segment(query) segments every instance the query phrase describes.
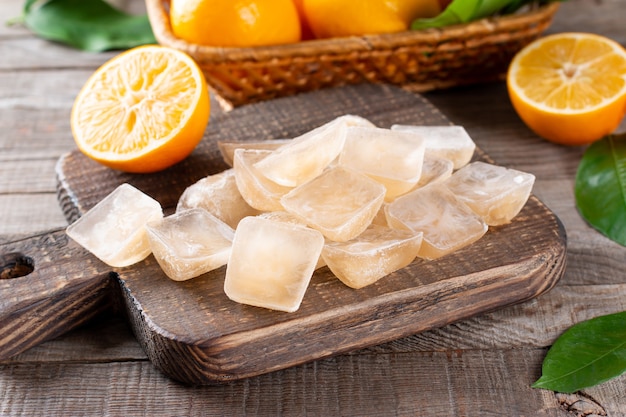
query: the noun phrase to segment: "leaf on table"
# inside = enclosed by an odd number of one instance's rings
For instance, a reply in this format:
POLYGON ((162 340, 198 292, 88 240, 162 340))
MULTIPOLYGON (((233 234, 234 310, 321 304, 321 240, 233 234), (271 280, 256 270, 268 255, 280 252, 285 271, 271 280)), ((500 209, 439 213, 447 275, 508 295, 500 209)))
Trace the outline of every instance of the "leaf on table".
POLYGON ((542 375, 531 387, 535 388, 542 388, 564 393, 570 393, 599 384, 620 375, 626 371, 626 312, 622 312, 598 317, 574 325, 564 332, 555 342, 548 352, 543 362, 542 375))
POLYGON ((577 207, 583 218, 593 227, 612 240, 626 247, 626 134, 608 136, 592 144, 586 151, 582 158, 577 171, 575 183, 575 195, 577 207))
POLYGON ((116 49, 126 49, 140 45, 157 43, 147 15, 132 16, 116 9, 102 0, 50 0, 46 1, 26 0, 24 7, 24 21, 27 27, 40 37, 63 43, 79 49, 94 52, 116 49))

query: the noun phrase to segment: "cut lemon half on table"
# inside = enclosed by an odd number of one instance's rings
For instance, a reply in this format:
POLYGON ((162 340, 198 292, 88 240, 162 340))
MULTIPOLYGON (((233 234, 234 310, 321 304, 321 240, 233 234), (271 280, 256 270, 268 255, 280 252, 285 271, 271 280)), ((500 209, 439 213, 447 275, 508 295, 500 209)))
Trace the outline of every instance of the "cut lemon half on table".
POLYGON ((523 48, 512 60, 507 76, 507 82, 510 99, 516 111, 527 126, 540 136, 556 143, 568 145, 584 145, 599 139, 615 130, 626 113, 626 50, 618 43, 605 37, 587 33, 561 33, 540 38, 523 48))
POLYGON ((71 117, 71 128, 77 146, 85 155, 111 168, 127 172, 144 173, 160 171, 186 158, 201 140, 209 120, 210 108, 208 92, 204 76, 194 60, 184 53, 168 47, 149 45, 131 49, 115 57, 96 70, 83 87, 74 102, 71 117))

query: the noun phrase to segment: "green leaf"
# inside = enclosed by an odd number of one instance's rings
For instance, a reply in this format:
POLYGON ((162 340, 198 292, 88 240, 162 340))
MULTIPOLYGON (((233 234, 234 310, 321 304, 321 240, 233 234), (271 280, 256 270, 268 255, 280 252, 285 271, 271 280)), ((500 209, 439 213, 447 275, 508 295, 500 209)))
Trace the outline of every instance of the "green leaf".
POLYGON ((458 24, 462 24, 477 20, 498 14, 509 14, 514 13, 522 7, 528 4, 533 3, 541 5, 554 1, 566 1, 564 0, 454 0, 442 13, 432 18, 423 18, 414 20, 411 25, 411 29, 416 30, 431 28, 442 27, 458 24))
POLYGON ((465 23, 492 15, 504 7, 519 0, 453 0, 444 11, 434 18, 422 19, 417 19, 411 23, 411 29, 415 30, 459 24, 465 23))
POLYGON ((570 393, 599 384, 618 376, 626 371, 626 312, 602 316, 576 324, 570 328, 559 337, 548 352, 543 362, 542 375, 531 387, 535 388, 542 388, 565 393, 570 393))
POLYGON ((626 247, 626 134, 608 136, 596 142, 589 146, 582 158, 577 171, 575 183, 575 195, 577 207, 583 218, 593 227, 612 240, 626 247))
POLYGON ((114 49, 125 49, 145 44, 151 44, 156 43, 147 15, 133 16, 116 9, 111 6, 103 0, 51 0, 47 1, 27 0, 24 6, 24 21, 28 28, 43 38, 63 43, 82 50, 97 52, 114 49))

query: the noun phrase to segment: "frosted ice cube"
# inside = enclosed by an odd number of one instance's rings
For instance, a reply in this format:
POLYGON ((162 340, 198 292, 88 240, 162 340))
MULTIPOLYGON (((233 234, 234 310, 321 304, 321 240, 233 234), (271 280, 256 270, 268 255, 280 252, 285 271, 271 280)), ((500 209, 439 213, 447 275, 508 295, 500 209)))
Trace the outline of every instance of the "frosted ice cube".
MULTIPOLYGON (((288 223, 288 224, 297 225, 304 227, 308 227, 305 222, 301 219, 290 213, 286 211, 273 211, 269 212, 265 212, 258 215, 257 217, 270 220, 288 223)), ((326 263, 321 255, 315 268, 315 270, 327 265, 326 263)))
POLYGON ((365 174, 384 185, 386 189, 385 201, 391 201, 396 197, 409 191, 417 184, 421 175, 424 157, 424 141, 420 136, 409 133, 374 127, 348 127, 344 148, 339 157, 339 164, 365 174))
POLYGON ((481 218, 462 202, 446 187, 440 184, 433 184, 415 190, 410 193, 400 197, 386 206, 386 214, 389 225, 393 228, 404 229, 423 233, 423 239, 418 256, 425 259, 435 259, 467 246, 481 238, 487 232, 487 226, 481 218))
POLYGON ((136 263, 146 258, 151 252, 145 226, 148 222, 161 219, 163 215, 161 205, 155 200, 131 185, 126 183, 119 186, 102 200, 66 229, 67 235, 108 265, 116 267, 125 267, 136 263))
POLYGON ((236 183, 235 174, 233 168, 220 173, 208 176, 187 187, 177 202, 176 212, 194 208, 201 208, 209 212, 234 229, 242 218, 259 214, 259 211, 250 206, 243 198, 240 193, 236 183))
POLYGON ((460 199, 466 203, 469 207, 482 217, 488 225, 493 226, 507 224, 517 215, 526 203, 531 192, 535 179, 534 175, 520 171, 478 161, 470 164, 462 168, 445 181, 445 185, 460 199))
POLYGON ((318 176, 339 154, 343 148, 345 140, 347 128, 352 119, 348 116, 343 116, 335 119, 300 136, 295 138, 289 143, 272 152, 270 155, 254 164, 255 168, 262 174, 276 183, 288 187, 296 187, 318 176))
POLYGON ((417 256, 423 237, 422 232, 416 233, 404 230, 399 230, 377 225, 371 225, 361 234, 354 239, 347 242, 327 242, 323 247, 322 255, 330 270, 347 286, 357 289, 372 284, 387 275, 410 264, 417 256))
POLYGON ((274 150, 289 142, 292 139, 269 139, 271 140, 255 141, 235 141, 231 142, 227 141, 218 141, 218 148, 225 163, 230 166, 233 167, 234 152, 236 149, 269 150, 274 150))
POLYGON ((421 137, 425 140, 425 156, 434 156, 452 160, 454 165, 455 170, 460 168, 470 162, 475 150, 476 145, 467 132, 462 126, 424 126, 402 125, 393 125, 391 129, 415 134, 421 137))
POLYGON ((272 151, 260 150, 254 150, 236 149, 234 157, 234 168, 237 187, 244 200, 252 207, 261 211, 273 211, 284 210, 280 201, 282 196, 288 192, 293 188, 280 185, 263 176, 255 167, 255 163, 262 160, 270 155, 272 151))
POLYGON ((235 233, 230 257, 227 265, 224 289, 227 296, 235 302, 282 311, 293 312, 299 309, 322 250, 324 239, 320 232, 298 225, 256 217, 248 217, 241 221, 235 233))
POLYGON ((168 277, 176 281, 182 281, 190 279, 220 267, 227 263, 234 234, 232 228, 205 210, 197 208, 187 210, 168 216, 163 219, 146 225, 151 249, 155 258, 168 277))
POLYGON ((422 170, 422 174, 415 188, 420 188, 429 184, 437 183, 445 180, 452 175, 454 166, 452 160, 430 156, 425 156, 422 170))
POLYGON ((385 187, 379 183, 362 174, 337 166, 326 171, 318 177, 305 184, 293 189, 281 199, 282 204, 285 209, 303 220, 308 226, 321 232, 327 238, 336 241, 346 241, 352 239, 365 230, 375 217, 383 202, 385 193, 385 187))
POLYGON ((388 227, 388 225, 385 213, 385 207, 388 203, 384 202, 383 203, 375 216, 372 220, 371 224, 374 224, 388 227))

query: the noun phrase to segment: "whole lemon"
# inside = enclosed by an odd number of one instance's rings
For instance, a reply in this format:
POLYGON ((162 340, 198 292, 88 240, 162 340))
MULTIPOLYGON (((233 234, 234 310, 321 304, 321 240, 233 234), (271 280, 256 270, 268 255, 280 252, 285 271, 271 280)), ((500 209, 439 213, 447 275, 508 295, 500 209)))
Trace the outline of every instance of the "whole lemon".
POLYGON ((303 0, 303 8, 312 31, 317 38, 324 38, 371 34, 390 33, 408 30, 410 24, 414 19, 433 17, 441 12, 443 3, 439 0, 364 0, 360 1, 346 0, 303 0))
POLYGON ((209 46, 242 47, 263 46, 299 42, 301 37, 301 30, 298 12, 292 0, 171 0, 170 9, 170 20, 173 33, 178 37, 191 43, 209 46))

